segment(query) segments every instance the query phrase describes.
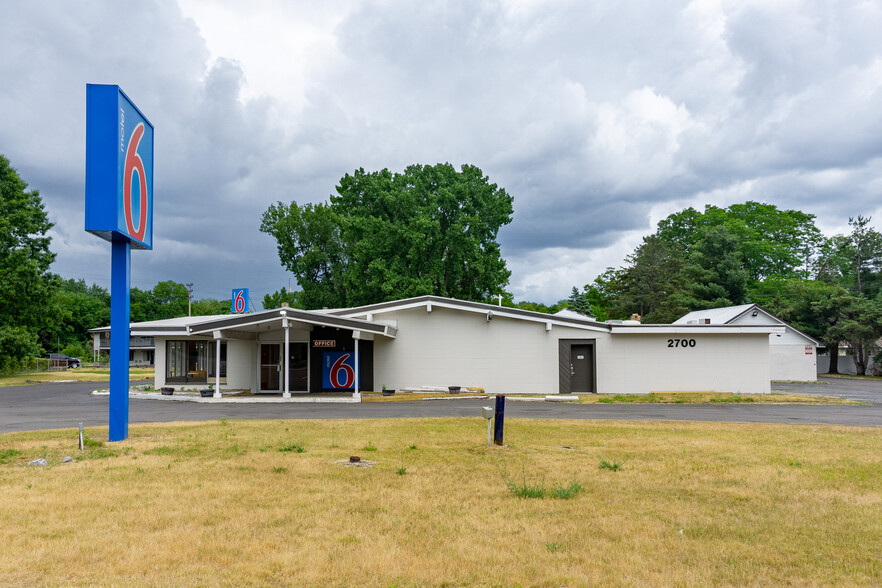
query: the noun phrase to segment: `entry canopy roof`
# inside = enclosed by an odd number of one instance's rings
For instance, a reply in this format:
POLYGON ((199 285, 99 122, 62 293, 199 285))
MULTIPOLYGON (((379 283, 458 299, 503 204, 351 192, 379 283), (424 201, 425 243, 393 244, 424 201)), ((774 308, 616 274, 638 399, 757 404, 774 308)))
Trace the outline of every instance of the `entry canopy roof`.
POLYGON ((336 316, 314 311, 308 311, 287 307, 283 308, 241 315, 226 316, 207 321, 202 321, 187 326, 187 335, 205 335, 220 331, 255 332, 283 328, 285 320, 287 321, 315 326, 331 327, 394 338, 397 332, 396 328, 390 325, 378 322, 371 322, 363 320, 336 316))

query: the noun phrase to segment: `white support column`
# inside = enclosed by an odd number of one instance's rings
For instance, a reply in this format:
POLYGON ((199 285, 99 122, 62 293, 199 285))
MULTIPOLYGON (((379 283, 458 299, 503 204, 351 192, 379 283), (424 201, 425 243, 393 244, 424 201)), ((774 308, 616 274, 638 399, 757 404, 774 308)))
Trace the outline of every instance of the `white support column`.
POLYGON ((216 343, 215 380, 215 390, 213 396, 215 398, 220 398, 222 397, 220 385, 221 345, 220 331, 215 331, 216 343))
POLYGON ((361 396, 359 386, 359 339, 360 333, 356 331, 353 332, 354 344, 355 378, 354 384, 355 388, 353 396, 354 399, 361 400, 361 396))
POLYGON ((289 348, 290 342, 289 327, 289 323, 287 319, 283 319, 283 325, 285 334, 284 345, 284 387, 283 398, 291 398, 291 395, 289 385, 289 380, 290 374, 289 367, 290 355, 289 348))

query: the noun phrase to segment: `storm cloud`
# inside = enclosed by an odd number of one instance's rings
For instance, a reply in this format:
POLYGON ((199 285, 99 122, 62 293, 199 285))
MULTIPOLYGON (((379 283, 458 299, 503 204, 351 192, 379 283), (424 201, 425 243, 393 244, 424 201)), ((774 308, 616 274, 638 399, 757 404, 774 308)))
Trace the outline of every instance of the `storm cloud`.
POLYGON ((842 232, 850 215, 879 215, 882 198, 882 10, 875 2, 686 2, 552 3, 524 1, 259 3, 156 0, 136 3, 86 2, 15 3, 5 7, 0 29, 0 148, 31 186, 40 190, 53 223, 54 272, 103 285, 109 284, 109 245, 83 231, 85 84, 118 83, 156 126, 154 252, 133 254, 133 285, 147 289, 161 279, 196 283, 196 297, 226 298, 233 287, 250 287, 255 300, 288 284, 271 238, 258 232, 261 213, 274 201, 325 201, 342 175, 358 168, 400 170, 412 163, 474 164, 514 197, 514 221, 499 233, 516 298, 553 302, 622 260, 661 217, 687 206, 724 205, 751 199, 814 213, 826 233, 842 232))

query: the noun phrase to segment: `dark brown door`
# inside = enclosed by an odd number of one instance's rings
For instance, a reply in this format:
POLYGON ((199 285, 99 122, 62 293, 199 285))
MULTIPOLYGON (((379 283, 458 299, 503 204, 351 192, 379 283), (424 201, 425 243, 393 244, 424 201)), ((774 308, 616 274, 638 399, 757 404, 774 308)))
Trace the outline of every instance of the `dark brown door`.
POLYGON ((586 393, 593 392, 593 369, 594 365, 593 356, 593 345, 585 345, 575 344, 571 346, 570 355, 572 380, 571 381, 571 391, 574 393, 586 393))
POLYGON ((289 391, 306 391, 308 388, 307 378, 308 374, 308 344, 299 342, 289 344, 289 391))

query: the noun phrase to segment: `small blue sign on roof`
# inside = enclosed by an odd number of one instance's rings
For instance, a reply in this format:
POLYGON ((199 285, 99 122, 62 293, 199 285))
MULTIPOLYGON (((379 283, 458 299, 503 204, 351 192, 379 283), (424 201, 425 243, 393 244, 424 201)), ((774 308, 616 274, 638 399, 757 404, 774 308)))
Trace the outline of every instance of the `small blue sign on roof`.
POLYGON ((153 195, 154 127, 118 86, 87 84, 86 174, 86 197, 85 230, 109 241, 119 238, 128 239, 134 249, 153 249, 153 195))
POLYGON ((249 311, 249 302, 250 300, 248 288, 232 289, 231 308, 231 313, 244 313, 249 311))

